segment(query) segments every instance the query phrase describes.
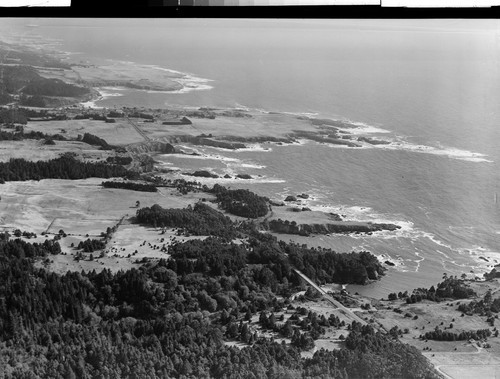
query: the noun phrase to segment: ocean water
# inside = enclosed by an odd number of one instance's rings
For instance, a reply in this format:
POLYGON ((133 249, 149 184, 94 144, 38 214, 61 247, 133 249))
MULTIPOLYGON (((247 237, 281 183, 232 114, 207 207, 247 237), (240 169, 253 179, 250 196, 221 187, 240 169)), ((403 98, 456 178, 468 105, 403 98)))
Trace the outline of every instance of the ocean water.
POLYGON ((206 148, 200 149, 212 159, 160 157, 167 167, 211 169, 218 173, 249 173, 255 178, 248 182, 228 180, 230 187, 250 187, 257 192, 274 198, 304 192, 312 196, 304 205, 345 215, 347 219, 395 222, 403 227, 396 233, 375 233, 371 236, 343 236, 289 237, 298 242, 331 247, 338 251, 369 250, 384 260, 391 260, 396 264, 381 281, 363 287, 351 286, 351 290, 380 298, 391 292, 436 284, 444 274, 479 276, 500 262, 500 219, 496 195, 499 191, 500 130, 500 28, 497 20, 170 20, 90 20, 89 19, 0 20, 0 29, 5 35, 70 53, 71 59, 97 62, 124 61, 186 73, 183 90, 176 93, 150 93, 115 88, 103 90, 106 95, 96 106, 121 105, 158 108, 166 106, 195 106, 235 107, 313 115, 352 121, 359 126, 359 133, 392 141, 390 145, 359 149, 326 146, 310 142, 286 146, 268 145, 237 152, 206 148))

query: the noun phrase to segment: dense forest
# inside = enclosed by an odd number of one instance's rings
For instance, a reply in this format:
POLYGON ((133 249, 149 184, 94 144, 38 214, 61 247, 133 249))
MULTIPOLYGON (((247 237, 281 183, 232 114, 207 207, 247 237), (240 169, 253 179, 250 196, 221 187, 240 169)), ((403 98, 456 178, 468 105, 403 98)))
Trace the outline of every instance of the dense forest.
POLYGON ((129 112, 128 117, 137 118, 141 118, 151 120, 155 119, 154 118, 154 116, 146 113, 136 111, 131 113, 130 114, 129 112))
POLYGON ((22 89, 22 93, 29 95, 47 96, 62 97, 78 97, 86 95, 91 91, 88 88, 76 86, 71 84, 66 83, 59 79, 49 79, 40 77, 32 80, 22 89))
MULTIPOLYGON (((160 378, 170 377, 187 378, 395 378, 437 378, 435 371, 416 349, 375 331, 372 327, 353 323, 343 349, 335 351, 318 350, 311 359, 301 359, 299 347, 312 341, 300 332, 292 332, 292 344, 285 345, 257 335, 248 322, 248 316, 257 312, 261 314, 259 321, 273 328, 273 314, 287 306, 265 284, 265 267, 254 265, 236 267, 234 272, 211 272, 211 276, 200 273, 181 274, 170 261, 161 260, 135 269, 113 273, 106 269, 99 273, 70 272, 62 275, 35 268, 30 257, 45 257, 55 253, 50 247, 11 240, 4 234, 0 243, 0 365, 4 378, 50 377, 55 378, 160 378), (228 346, 223 343, 234 338, 249 341, 243 349, 228 346)), ((338 319, 328 320, 298 308, 293 316, 297 323, 321 331, 321 327, 338 327, 338 319)), ((226 243, 227 259, 232 252, 238 254, 238 247, 226 243)), ((178 246, 175 261, 182 261, 182 248, 178 246)), ((219 249, 223 243, 213 239, 213 249, 219 249)))
MULTIPOLYGON (((43 96, 52 97, 80 97, 89 94, 90 89, 66 83, 59 79, 50 78, 45 78, 39 75, 35 68, 27 65, 17 65, 9 66, 3 64, 1 68, 3 72, 2 81, 0 84, 0 104, 6 104, 15 100, 11 95, 21 94, 19 101, 21 105, 39 107, 43 107, 47 105, 47 99, 43 96)), ((57 62, 51 62, 53 64, 57 66, 57 62)))
POLYGON ((492 280, 496 278, 500 278, 500 271, 499 271, 495 268, 493 268, 489 273, 485 273, 484 276, 485 279, 488 280, 492 280))
POLYGON ((25 139, 32 139, 39 140, 43 139, 48 140, 58 140, 62 141, 67 139, 65 137, 59 134, 54 135, 50 135, 37 131, 24 132, 24 131, 15 132, 11 132, 0 130, 0 141, 9 140, 15 141, 19 141, 25 139))
POLYGON ((420 338, 425 339, 444 341, 459 341, 472 339, 479 340, 486 338, 492 335, 490 329, 483 329, 472 331, 452 332, 448 330, 444 330, 437 328, 433 331, 427 332, 420 338))
POLYGON ((0 162, 0 183, 7 181, 20 181, 31 180, 54 179, 83 179, 91 177, 107 178, 114 177, 120 177, 135 178, 137 175, 127 170, 123 166, 106 164, 101 162, 82 162, 69 155, 65 155, 58 158, 46 161, 40 161, 34 162, 23 159, 11 159, 6 162, 0 162))
POLYGON ((5 92, 1 90, 0 91, 0 105, 4 105, 9 103, 13 101, 14 97, 5 92))
POLYGON ((500 312, 500 297, 493 299, 492 291, 490 289, 483 297, 480 301, 473 300, 468 303, 462 303, 458 306, 458 310, 468 315, 478 314, 482 316, 486 316, 490 318, 494 315, 492 314, 500 312))
POLYGON ((12 94, 16 94, 20 90, 27 85, 33 80, 37 80, 41 78, 41 77, 36 71, 33 67, 20 65, 18 66, 14 66, 2 65, 1 68, 3 71, 3 79, 0 85, 0 90, 5 93, 12 94))
POLYGON ((241 217, 254 218, 265 216, 269 209, 267 198, 257 195, 249 190, 243 189, 231 190, 217 184, 216 183, 210 191, 216 195, 216 199, 220 207, 230 213, 241 217))
MULTIPOLYGON (((219 212, 199 201, 193 208, 179 209, 165 209, 157 205, 137 210, 137 219, 138 223, 160 227, 179 227, 189 234, 222 237, 223 240, 212 238, 188 241, 183 244, 175 244, 170 247, 169 251, 178 270, 183 274, 198 272, 205 274, 216 272, 233 272, 248 264, 269 265, 262 273, 267 285, 274 291, 279 291, 280 283, 297 280, 291 269, 296 268, 318 283, 351 283, 364 284, 371 280, 375 280, 385 273, 385 269, 373 254, 365 251, 346 254, 336 252, 330 249, 312 248, 291 243, 280 242, 273 236, 260 233, 251 222, 236 224, 219 212), (248 243, 232 246, 228 251, 222 244, 229 242, 238 236, 250 236, 248 243)), ((283 295, 290 289, 285 285, 283 295)))
POLYGON ((112 164, 128 165, 128 164, 132 163, 132 157, 125 157, 115 156, 111 156, 106 159, 106 162, 112 164))
POLYGON ((232 227, 232 223, 230 219, 203 203, 199 202, 193 207, 189 207, 185 209, 179 209, 175 208, 169 209, 165 209, 156 204, 151 207, 142 208, 138 210, 136 215, 138 223, 160 227, 177 227, 185 229, 188 233, 196 235, 212 235, 222 237, 229 239, 235 238, 237 233, 232 227))
POLYGON ((43 107, 47 106, 47 101, 43 98, 44 97, 39 95, 29 96, 24 95, 26 94, 21 94, 19 101, 19 104, 22 105, 32 107, 43 107))
POLYGON ((398 298, 406 300, 406 304, 416 303, 425 300, 429 300, 439 302, 448 299, 466 299, 477 295, 470 287, 469 287, 464 279, 450 276, 451 277, 445 276, 443 282, 438 283, 436 287, 432 285, 429 289, 423 288, 418 288, 413 290, 411 296, 407 292, 403 293, 399 292, 398 294, 394 293, 390 293, 388 297, 390 301, 398 298))
POLYGON ((101 250, 105 248, 106 244, 104 241, 93 239, 88 239, 84 241, 82 241, 78 244, 77 249, 81 249, 85 252, 93 252, 97 250, 101 250))
POLYGON ((106 181, 101 183, 104 188, 115 188, 131 190, 137 191, 148 192, 156 192, 158 191, 156 187, 156 186, 150 184, 146 184, 131 182, 106 181))
POLYGON ((108 150, 112 148, 105 140, 97 136, 93 135, 89 133, 84 133, 82 140, 82 142, 84 142, 90 145, 99 146, 106 150, 108 150))
MULTIPOLYGON (((0 52, 6 56, 5 61, 21 62, 25 65, 40 66, 40 67, 55 68, 69 69, 72 67, 66 62, 64 62, 57 58, 51 55, 42 53, 38 50, 34 51, 26 50, 24 46, 21 47, 14 44, 10 44, 2 42, 0 46, 0 52)), ((27 66, 5 66, 8 67, 29 67, 27 66)))
POLYGON ((371 280, 375 280, 385 273, 385 269, 373 254, 365 251, 340 254, 330 249, 301 247, 295 244, 288 244, 283 246, 284 250, 292 264, 310 278, 319 283, 329 283, 333 282, 342 283, 351 283, 364 284, 371 280))
POLYGON ((26 113, 23 109, 19 109, 13 108, 11 109, 0 109, 0 123, 5 124, 12 124, 16 123, 21 124, 27 124, 28 119, 26 115, 26 113))

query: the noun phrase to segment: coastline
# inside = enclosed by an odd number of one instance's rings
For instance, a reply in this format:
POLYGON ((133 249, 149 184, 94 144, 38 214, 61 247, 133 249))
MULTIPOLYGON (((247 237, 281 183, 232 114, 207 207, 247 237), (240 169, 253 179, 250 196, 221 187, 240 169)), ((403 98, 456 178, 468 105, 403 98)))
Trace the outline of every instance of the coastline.
MULTIPOLYGON (((306 128, 313 138, 296 138, 292 133, 293 143, 279 142, 274 144, 270 142, 246 143, 245 148, 238 148, 231 152, 243 155, 261 152, 270 152, 283 146, 325 145, 335 149, 358 149, 358 147, 350 147, 346 145, 339 145, 327 139, 326 129, 342 134, 341 137, 348 137, 360 145, 359 149, 372 149, 406 151, 410 153, 423 153, 476 163, 488 163, 492 162, 486 155, 469 151, 445 147, 434 147, 407 142, 405 137, 396 136, 390 131, 377 126, 347 120, 329 119, 314 113, 288 112, 277 112, 260 109, 252 109, 238 104, 238 108, 220 108, 218 112, 223 113, 229 111, 247 112, 252 117, 248 120, 237 120, 237 126, 248 125, 255 126, 251 118, 263 117, 261 122, 272 122, 274 135, 269 137, 269 142, 273 138, 287 136, 288 131, 294 133, 294 128, 282 129, 282 123, 297 120, 301 128, 306 128), (373 135, 376 139, 374 144, 370 139, 373 135), (360 136, 367 139, 359 141, 360 136), (380 145, 377 141, 383 141, 380 145)), ((235 169, 227 167, 227 173, 231 172, 232 179, 220 178, 221 181, 234 184, 250 186, 254 185, 287 183, 287 179, 263 175, 252 175, 252 179, 239 179, 234 177, 244 169, 267 169, 264 165, 239 162, 235 169)), ((93 99, 79 104, 94 109, 110 109, 110 107, 98 106, 99 103, 115 98, 119 107, 119 100, 126 91, 137 91, 141 93, 161 93, 161 91, 152 91, 148 89, 132 89, 125 87, 106 87, 97 87, 99 94, 93 99)), ((377 237, 390 239, 405 238, 425 238, 453 252, 457 249, 446 243, 443 243, 431 234, 404 226, 399 231, 392 235, 384 235, 384 232, 377 232, 377 237)), ((139 71, 149 70, 169 73, 171 79, 175 79, 184 74, 177 71, 146 65, 142 65, 139 71)), ((494 261, 488 262, 475 256, 464 248, 464 256, 469 254, 469 258, 487 269, 494 261)), ((252 129, 243 131, 237 128, 232 128, 232 136, 236 136, 240 133, 245 133, 245 137, 237 137, 245 141, 252 141, 252 137, 248 134, 252 129)), ((218 116, 213 126, 204 120, 197 119, 197 123, 203 121, 203 128, 210 127, 209 131, 217 131, 215 127, 224 117, 218 116)), ((226 156, 228 149, 212 146, 208 150, 214 150, 226 156)), ((129 72, 132 62, 117 62, 127 67, 124 72, 129 72)), ((191 107, 180 107, 180 113, 186 112, 185 108, 191 111, 201 108, 191 107)), ((212 184, 218 180, 203 178, 205 183, 212 184)), ((352 238, 365 242, 365 237, 353 236, 352 238)), ((418 256, 419 252, 415 252, 415 262, 423 260, 418 256)), ((393 221, 389 219, 389 223, 400 225, 400 221, 393 221)), ((167 93, 172 93, 180 90, 172 88, 172 91, 163 91, 167 93)), ((228 118, 228 123, 235 123, 236 119, 228 118)), ((414 271, 418 272, 421 265, 417 264, 414 271)), ((202 150, 206 150, 207 146, 201 145, 202 150)), ((144 111, 154 111, 145 107, 144 111)), ((445 251, 444 256, 451 255, 445 251)), ((157 134, 152 137, 156 138, 161 134, 157 134)), ((207 79, 201 79, 202 84, 207 79)), ((463 265, 460 260, 457 265, 463 265)), ((222 138, 223 141, 231 138, 222 138)), ((351 206, 356 214, 355 207, 351 206)), ((326 199, 326 204, 331 203, 326 199)), ((491 255, 497 254, 493 251, 491 255)))
MULTIPOLYGON (((330 78, 320 78, 328 92, 323 104, 314 94, 325 90, 312 80, 295 95, 296 99, 273 103, 273 96, 259 98, 251 108, 237 103, 238 81, 228 69, 228 84, 157 66, 129 61, 109 60, 101 64, 85 62, 68 69, 34 67, 48 78, 58 78, 91 87, 90 98, 66 107, 21 110, 35 115, 20 129, 26 139, 0 141, 0 156, 3 163, 14 157, 36 162, 72 156, 82 162, 134 171, 134 175, 117 175, 108 189, 101 178, 76 179, 36 179, 26 181, 24 172, 1 186, 2 228, 29 244, 58 241, 63 250, 37 259, 37 267, 60 274, 77 271, 67 293, 84 277, 87 282, 74 298, 110 283, 88 306, 70 309, 78 319, 83 308, 83 328, 120 322, 130 333, 123 339, 132 342, 153 318, 159 323, 182 320, 182 326, 169 324, 174 330, 196 330, 196 348, 208 334, 218 340, 214 350, 222 351, 227 346, 251 349, 261 336, 270 339, 257 347, 261 353, 272 343, 278 355, 291 345, 298 347, 298 335, 279 335, 281 326, 293 320, 292 332, 315 335, 311 350, 295 352, 292 361, 313 357, 319 362, 332 351, 364 345, 352 339, 357 325, 339 327, 333 315, 343 318, 345 309, 363 324, 371 325, 377 337, 389 337, 372 346, 382 346, 382 356, 395 344, 396 350, 388 354, 391 364, 400 358, 408 344, 414 347, 404 365, 424 356, 442 373, 458 378, 479 372, 489 376, 499 366, 500 339, 494 337, 482 340, 461 339, 460 332, 495 326, 490 314, 473 311, 473 302, 487 304, 485 292, 490 289, 498 300, 498 281, 482 282, 484 272, 499 264, 496 193, 493 185, 476 186, 483 178, 499 179, 491 168, 499 160, 489 145, 463 143, 464 135, 479 142, 481 135, 463 120, 467 133, 454 135, 445 102, 429 93, 428 99, 443 116, 421 112, 419 91, 395 92, 394 103, 363 103, 354 91, 380 95, 390 87, 391 81, 378 88, 376 74, 370 78, 371 89, 356 85, 357 74, 372 71, 352 69, 347 92, 332 69, 330 78), (242 234, 235 237, 222 232, 219 240, 203 235, 176 223, 177 231, 162 224, 168 217, 145 224, 138 223, 139 211, 170 209, 189 218, 197 208, 206 211, 195 222, 209 215, 209 227, 232 220, 242 234), (419 290, 434 286, 438 289, 447 276, 477 290, 479 295, 468 298, 416 299, 419 290), (263 208, 230 195, 220 202, 219 189, 209 190, 216 183, 236 192, 241 188, 267 200, 268 214, 252 219, 229 213, 242 208, 263 208), (350 112, 352 120, 319 112, 278 112, 272 105, 289 103, 291 108, 308 110, 306 96, 327 113, 350 112), (230 101, 215 92, 213 104, 236 102, 237 108, 202 106, 205 93, 224 83, 230 101), (77 252, 81 243, 100 238, 108 244, 105 250, 77 252), (332 276, 350 270, 359 276, 375 267, 379 270, 367 280, 355 281, 349 276, 332 276), (292 263, 292 268, 315 280, 311 287, 292 275, 282 262, 292 263), (429 335, 439 330, 461 341, 445 341, 429 335), (332 281, 339 283, 322 285, 324 298, 318 297, 311 288, 332 281), (414 100, 411 108, 399 107, 398 97, 414 100), (168 104, 185 96, 190 106, 168 104), (111 285, 114 274, 121 269, 119 285, 111 285), (241 249, 248 249, 248 261, 241 260, 241 249), (216 329, 210 330, 197 331, 199 324, 216 329), (441 133, 425 132, 434 125, 441 133), (466 201, 476 196, 489 201, 466 201), (405 299, 401 291, 415 294, 405 299), (276 250, 282 260, 273 261, 276 250), (260 246, 261 238, 272 243, 260 246), (87 285, 97 278, 97 286, 87 285)), ((170 373, 196 376, 192 367, 199 361, 182 356, 180 361, 173 350, 164 367, 176 369, 170 373)), ((363 361, 364 350, 355 357, 375 373, 376 354, 363 361)), ((461 110, 472 118, 475 96, 468 96, 467 108, 461 110)), ((34 351, 28 350, 17 362, 18 369, 34 351)), ((457 102, 444 91, 453 113, 457 102)), ((95 327, 98 340, 109 329, 95 327)), ((69 326, 73 315, 58 315, 69 326)), ((410 78, 395 70, 391 78, 410 78)), ((149 352, 160 345, 145 343, 149 352)), ((68 374, 77 366, 66 362, 68 374)), ((2 133, 16 133, 8 125, 2 133)), ((183 347, 191 332, 181 337, 183 347)), ((30 286, 33 275, 24 282, 30 286)), ((326 375, 322 366, 316 372, 326 375)), ((60 309, 49 305, 44 310, 60 309)), ((267 61, 264 70, 273 64, 267 61)))

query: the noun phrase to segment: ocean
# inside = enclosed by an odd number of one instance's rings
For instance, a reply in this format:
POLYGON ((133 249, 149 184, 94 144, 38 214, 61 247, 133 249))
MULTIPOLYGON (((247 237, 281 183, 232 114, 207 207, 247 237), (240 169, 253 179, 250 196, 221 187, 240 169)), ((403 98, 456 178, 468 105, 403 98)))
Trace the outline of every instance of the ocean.
POLYGON ((349 286, 350 291, 379 298, 391 292, 433 285, 440 281, 444 273, 479 277, 500 262, 500 221, 497 195, 499 191, 500 127, 500 29, 498 20, 330 20, 98 19, 2 19, 0 29, 5 34, 70 54, 72 60, 99 62, 122 61, 186 72, 185 90, 174 93, 148 93, 117 88, 105 89, 97 106, 130 106, 159 108, 167 106, 226 107, 309 115, 315 117, 348 120, 358 126, 359 133, 390 140, 392 144, 360 149, 327 146, 311 142, 285 146, 269 145, 237 152, 206 148, 200 150, 215 157, 207 160, 165 156, 161 158, 167 166, 209 168, 220 173, 244 170, 256 178, 248 182, 228 181, 231 187, 249 187, 258 193, 275 198, 305 192, 312 196, 305 204, 311 208, 339 213, 350 219, 394 222, 403 227, 395 233, 383 232, 367 236, 341 236, 289 237, 297 242, 330 247, 338 251, 367 250, 395 264, 380 281, 366 286, 349 286))

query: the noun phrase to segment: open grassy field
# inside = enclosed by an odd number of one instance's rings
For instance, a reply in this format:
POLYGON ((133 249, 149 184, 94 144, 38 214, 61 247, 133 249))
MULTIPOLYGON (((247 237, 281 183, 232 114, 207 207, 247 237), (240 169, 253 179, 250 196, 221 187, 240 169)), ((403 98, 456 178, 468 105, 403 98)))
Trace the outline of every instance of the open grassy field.
MULTIPOLYGON (((0 229, 12 232, 16 229, 24 230, 37 233, 40 240, 51 238, 62 229, 67 236, 60 239, 62 254, 50 257, 52 263, 49 268, 58 272, 64 272, 70 270, 100 270, 106 267, 113 270, 126 269, 134 266, 135 262, 144 258, 152 259, 167 258, 167 253, 160 251, 160 246, 167 248, 170 243, 196 237, 178 237, 173 230, 167 230, 163 235, 159 229, 143 227, 129 222, 137 210, 136 201, 140 201, 142 207, 158 204, 166 208, 184 208, 189 204, 193 205, 202 197, 207 197, 206 194, 191 193, 187 195, 180 195, 175 189, 163 188, 158 193, 141 192, 119 189, 106 189, 101 187, 102 179, 92 178, 90 179, 69 181, 61 180, 49 180, 18 182, 7 182, 0 187, 0 229), (123 222, 106 247, 104 257, 91 261, 87 259, 78 262, 74 260, 78 243, 88 238, 99 239, 103 231, 118 224, 123 217, 123 222), (48 232, 47 236, 40 236, 44 232, 48 232)), ((95 258, 102 252, 95 252, 95 258)))
MULTIPOLYGON (((219 116, 215 119, 201 118, 191 118, 192 124, 188 125, 162 125, 162 121, 168 119, 165 115, 157 114, 159 117, 153 122, 146 122, 142 119, 134 118, 130 119, 149 139, 171 141, 174 136, 189 135, 187 136, 210 135, 222 139, 236 136, 244 138, 261 137, 272 137, 277 138, 284 137, 296 130, 311 131, 318 131, 309 121, 299 119, 295 116, 283 114, 268 114, 252 113, 252 117, 237 117, 219 116)), ((81 120, 37 121, 29 121, 25 128, 25 132, 38 131, 48 134, 62 134, 69 138, 74 138, 85 133, 90 133, 106 140, 109 144, 121 146, 145 141, 144 137, 135 129, 127 118, 115 118, 116 123, 107 123, 103 121, 85 119, 81 120)), ((107 114, 108 110, 93 110, 98 113, 107 114)))
MULTIPOLYGON (((215 137, 222 138, 230 136, 236 136, 244 138, 259 137, 284 137, 295 130, 318 131, 308 120, 300 120, 295 116, 283 114, 276 115, 272 114, 249 113, 253 117, 238 117, 218 116, 214 119, 204 118, 190 118, 193 124, 183 125, 162 125, 162 120, 168 120, 168 117, 160 115, 157 121, 153 122, 145 122, 139 119, 134 119, 146 135, 152 139, 156 139, 171 138, 172 136, 185 135, 197 136, 203 134, 207 135, 211 134, 215 137)), ((121 118, 116 121, 122 123, 121 118)))
POLYGON ((251 118, 218 116, 214 119, 199 119, 195 118, 191 119, 193 124, 174 128, 174 130, 186 132, 193 129, 199 134, 212 134, 217 137, 232 136, 237 136, 245 138, 254 137, 283 137, 290 133, 296 129, 310 131, 316 131, 316 128, 308 121, 298 119, 296 116, 283 114, 272 114, 250 113, 251 118))
POLYGON ((80 120, 39 121, 29 121, 25 128, 25 132, 34 131, 38 131, 47 134, 63 134, 66 138, 76 139, 79 135, 83 136, 86 132, 97 136, 103 139, 111 145, 125 145, 137 142, 142 142, 145 140, 125 118, 117 119, 115 123, 106 123, 105 121, 84 119, 80 120))
POLYGON ((489 349, 478 348, 473 352, 422 352, 431 362, 446 378, 461 379, 496 379, 500 377, 500 361, 498 348, 496 342, 490 343, 493 347, 489 349))
MULTIPOLYGON (((163 249, 167 249, 170 244, 177 242, 183 242, 190 239, 204 239, 204 236, 192 237, 177 236, 173 229, 167 229, 164 234, 157 228, 144 227, 136 224, 129 224, 125 223, 118 228, 104 250, 84 254, 84 259, 75 260, 75 256, 78 251, 76 247, 80 241, 86 240, 86 236, 76 235, 69 235, 60 239, 62 254, 49 257, 50 263, 46 267, 52 271, 62 274, 67 271, 100 271, 105 268, 114 272, 140 266, 144 263, 161 259, 167 259, 170 255, 163 249)), ((44 266, 43 262, 39 262, 40 266, 44 266)))
POLYGON ((132 64, 128 62, 117 62, 112 64, 99 66, 90 65, 80 66, 73 66, 71 70, 46 70, 40 69, 40 75, 49 78, 56 78, 68 82, 76 83, 82 80, 91 84, 104 86, 130 83, 139 86, 149 87, 156 90, 165 91, 179 90, 183 87, 172 79, 182 76, 169 70, 153 69, 153 66, 145 65, 132 64))
POLYGON ((54 141, 56 145, 46 145, 41 141, 27 139, 20 141, 0 141, 0 161, 4 162, 14 158, 21 158, 32 161, 47 160, 58 158, 62 154, 68 152, 73 152, 86 159, 93 160, 105 160, 108 156, 112 155, 112 151, 98 150, 98 148, 82 142, 74 141, 54 141))
POLYGON ((68 233, 93 234, 97 231, 105 231, 97 224, 102 222, 102 226, 113 226, 122 216, 131 217, 136 213, 136 201, 140 201, 141 207, 150 206, 158 204, 164 207, 182 208, 195 203, 200 199, 210 197, 202 193, 191 193, 187 195, 181 195, 173 188, 162 188, 157 192, 140 192, 121 189, 104 188, 100 185, 104 179, 95 178, 69 181, 56 179, 47 179, 39 181, 7 182, 0 187, 0 214, 2 214, 2 228, 21 228, 39 233, 46 230, 54 220, 54 224, 50 231, 58 230, 62 228, 68 233))
MULTIPOLYGON (((500 378, 500 337, 489 336, 488 341, 443 341, 423 340, 419 339, 420 335, 433 330, 437 327, 456 333, 473 330, 493 328, 486 320, 485 316, 476 315, 468 316, 457 310, 460 300, 448 301, 437 303, 425 300, 420 303, 408 304, 399 301, 385 301, 377 303, 377 311, 373 313, 374 320, 388 330, 395 326, 402 330, 408 329, 408 333, 404 333, 400 339, 403 343, 407 343, 419 349, 446 377, 458 379, 467 378, 500 378), (400 309, 402 313, 395 312, 394 309, 400 309), (490 347, 485 347, 487 342, 490 347)), ((481 298, 488 289, 498 290, 500 283, 496 280, 491 282, 471 283, 471 286, 481 298)), ((461 300, 466 303, 472 300, 461 300)), ((492 295, 495 299, 498 295, 492 295)))

